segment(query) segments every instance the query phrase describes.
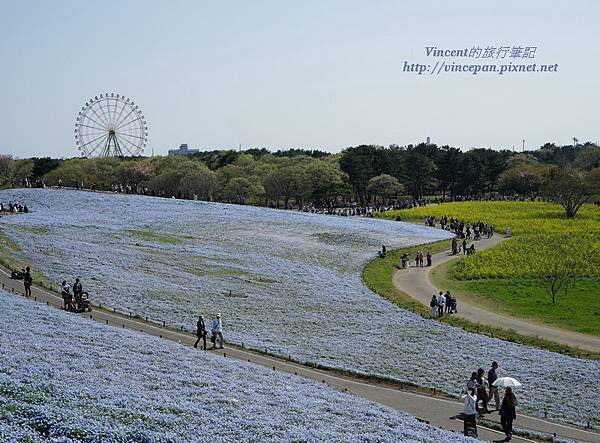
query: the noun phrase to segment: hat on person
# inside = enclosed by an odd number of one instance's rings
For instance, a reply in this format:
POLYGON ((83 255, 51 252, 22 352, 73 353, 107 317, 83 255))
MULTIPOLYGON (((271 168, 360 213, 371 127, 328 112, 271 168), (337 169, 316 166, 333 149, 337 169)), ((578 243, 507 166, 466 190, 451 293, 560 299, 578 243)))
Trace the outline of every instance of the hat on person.
POLYGON ((221 314, 220 316, 220 313, 217 313, 216 316, 218 318, 220 318, 221 314))

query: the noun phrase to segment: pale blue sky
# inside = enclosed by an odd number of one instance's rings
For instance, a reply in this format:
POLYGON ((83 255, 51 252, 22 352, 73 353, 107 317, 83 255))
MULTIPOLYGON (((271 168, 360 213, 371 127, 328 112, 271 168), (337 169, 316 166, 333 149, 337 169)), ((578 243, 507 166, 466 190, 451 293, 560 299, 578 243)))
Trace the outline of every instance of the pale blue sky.
POLYGON ((160 154, 182 143, 203 149, 236 147, 315 148, 333 151, 363 143, 408 145, 431 137, 433 142, 468 148, 475 146, 502 148, 520 147, 523 137, 530 149, 550 140, 565 145, 573 139, 600 141, 600 90, 597 78, 600 71, 600 1, 326 1, 88 1, 0 1, 0 88, 2 103, 0 110, 0 151, 22 157, 47 155, 63 157, 77 156, 73 135, 76 114, 87 99, 102 92, 117 92, 134 98, 144 111, 149 125, 149 144, 160 154), (425 45, 443 48, 482 46, 538 46, 535 63, 558 64, 558 74, 527 73, 423 76, 402 72, 404 61, 419 63, 432 62, 425 55, 425 45))

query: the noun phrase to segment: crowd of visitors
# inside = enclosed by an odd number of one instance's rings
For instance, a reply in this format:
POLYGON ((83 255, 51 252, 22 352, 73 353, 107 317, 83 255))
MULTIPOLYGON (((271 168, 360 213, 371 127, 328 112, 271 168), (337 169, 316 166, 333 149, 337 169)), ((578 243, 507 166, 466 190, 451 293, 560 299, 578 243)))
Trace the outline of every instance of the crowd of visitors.
POLYGON ((24 204, 9 202, 8 204, 0 202, 0 213, 14 213, 12 214, 20 213, 28 213, 29 209, 26 204, 24 204))
MULTIPOLYGON (((211 328, 211 337, 212 349, 216 349, 217 343, 218 343, 220 349, 223 349, 224 342, 222 321, 220 313, 217 313, 215 317, 212 321, 211 328)), ((201 340, 203 341, 203 347, 200 349, 207 350, 207 344, 206 340, 207 334, 207 330, 203 315, 200 315, 197 322, 196 327, 196 333, 197 339, 193 346, 196 348, 201 340)))
POLYGON ((459 239, 472 240, 479 240, 484 237, 490 239, 494 234, 495 225, 488 225, 480 221, 474 223, 470 223, 453 218, 454 217, 448 218, 445 214, 438 221, 435 216, 426 216, 424 222, 426 226, 436 227, 438 222, 441 229, 447 230, 455 234, 459 239))
POLYGON ((372 218, 374 213, 394 210, 409 209, 432 204, 432 201, 420 200, 404 200, 388 204, 378 204, 362 206, 356 202, 348 202, 341 206, 333 206, 309 204, 300 205, 297 209, 301 212, 305 212, 319 214, 343 216, 355 216, 368 217, 372 218))
POLYGON ((128 185, 118 184, 111 184, 111 188, 110 189, 112 193, 131 194, 140 193, 146 195, 148 191, 148 188, 143 188, 142 192, 133 188, 131 185, 127 184, 128 185))
POLYGON ((11 188, 18 188, 17 183, 19 183, 19 186, 23 188, 46 188, 45 182, 43 178, 31 179, 26 177, 19 180, 11 179, 11 188))
POLYGON ((510 386, 505 388, 504 396, 501 403, 499 396, 499 387, 494 385, 498 378, 497 371, 500 365, 495 361, 493 361, 490 368, 487 373, 487 379, 483 368, 479 368, 476 372, 472 372, 471 376, 467 381, 462 397, 464 404, 463 414, 464 432, 465 436, 477 437, 477 426, 476 422, 477 418, 482 418, 486 414, 492 414, 488 407, 489 403, 493 398, 495 405, 495 409, 500 415, 502 429, 505 434, 505 441, 511 441, 513 431, 512 427, 513 421, 516 417, 516 410, 517 400, 515 394, 510 386))

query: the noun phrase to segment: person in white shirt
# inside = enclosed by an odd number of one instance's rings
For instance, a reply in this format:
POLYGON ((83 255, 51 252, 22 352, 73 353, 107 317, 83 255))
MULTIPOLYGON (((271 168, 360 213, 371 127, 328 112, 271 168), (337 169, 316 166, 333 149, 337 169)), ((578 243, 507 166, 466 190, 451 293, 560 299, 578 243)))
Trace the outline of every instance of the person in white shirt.
POLYGON ((71 303, 71 292, 70 294, 71 286, 64 279, 61 285, 61 297, 62 295, 64 306, 63 304, 63 309, 66 310, 68 309, 71 303))
POLYGON ((437 303, 438 311, 438 315, 439 317, 443 316, 444 312, 445 305, 446 303, 446 299, 442 292, 440 291, 439 295, 438 293, 437 303))
POLYGON ((224 341, 222 330, 222 322, 220 313, 217 313, 216 318, 212 322, 211 332, 214 338, 213 349, 217 348, 216 347, 217 342, 218 340, 220 349, 223 349, 223 345, 224 341))
POLYGON ((477 428, 476 421, 477 409, 476 411, 477 397, 475 396, 475 392, 473 388, 468 388, 465 392, 461 398, 464 402, 463 412, 464 418, 463 417, 464 427, 464 435, 466 436, 477 437, 477 428))

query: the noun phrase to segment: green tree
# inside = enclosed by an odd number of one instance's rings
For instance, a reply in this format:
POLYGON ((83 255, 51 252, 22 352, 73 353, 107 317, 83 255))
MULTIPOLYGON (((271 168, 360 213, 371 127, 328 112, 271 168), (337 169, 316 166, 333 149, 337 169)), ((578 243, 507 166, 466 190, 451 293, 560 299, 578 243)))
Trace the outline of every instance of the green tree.
POLYGON ((140 183, 148 181, 154 174, 151 164, 145 161, 128 161, 120 164, 117 170, 117 176, 119 179, 119 183, 135 187, 139 185, 140 183))
POLYGON ((197 195, 200 200, 210 201, 214 200, 219 191, 219 184, 215 173, 203 164, 203 167, 198 169, 183 176, 180 180, 179 185, 183 193, 189 196, 197 195))
POLYGON ((307 163, 304 167, 304 184, 302 187, 302 198, 305 200, 314 200, 316 195, 326 196, 327 202, 342 196, 333 196, 332 193, 337 189, 347 196, 347 192, 348 187, 343 188, 344 181, 348 176, 339 169, 339 160, 330 161, 331 157, 326 157, 323 159, 309 158, 307 163))
POLYGON ((600 191, 599 174, 598 170, 588 172, 581 170, 569 168, 555 168, 551 170, 549 181, 544 190, 545 195, 563 207, 568 218, 574 218, 583 204, 591 202, 598 198, 600 191))
POLYGON ((560 253, 556 253, 554 257, 544 266, 539 279, 541 285, 544 290, 550 297, 552 304, 556 304, 556 299, 561 290, 566 297, 569 288, 575 284, 578 276, 577 271, 578 267, 576 259, 566 251, 560 251, 560 253))
POLYGON ((288 210, 290 200, 293 196, 298 195, 303 185, 304 172, 300 166, 294 165, 290 165, 279 168, 270 173, 265 179, 263 184, 265 191, 267 197, 273 199, 278 203, 280 199, 284 201, 284 208, 288 210))
POLYGON ((31 178, 34 164, 33 160, 29 159, 24 159, 20 160, 16 160, 12 174, 12 178, 18 181, 25 178, 31 178))
POLYGON ((380 175, 370 179, 367 188, 368 193, 376 200, 380 198, 383 203, 387 203, 390 199, 394 199, 401 195, 404 190, 404 186, 396 178, 386 174, 380 175))
POLYGON ((456 193, 457 173, 461 169, 461 165, 463 157, 463 153, 457 148, 446 146, 442 146, 437 156, 435 175, 439 187, 443 194, 444 198, 448 192, 452 196, 456 193))
POLYGON ((0 154, 0 180, 2 181, 1 186, 7 183, 9 178, 13 177, 13 173, 15 169, 15 161, 12 156, 8 155, 0 154))
POLYGON ((247 199, 251 196, 257 194, 257 189, 255 185, 251 181, 244 177, 235 177, 229 181, 225 187, 224 192, 225 195, 230 202, 240 204, 245 204, 247 199))
POLYGON ((549 173, 549 167, 544 165, 527 163, 522 163, 512 168, 505 170, 500 176, 498 182, 498 190, 506 194, 511 193, 515 193, 523 195, 530 195, 538 193, 542 188, 547 180, 549 173))
POLYGON ((37 178, 42 177, 51 171, 59 166, 63 161, 58 159, 53 159, 49 157, 41 157, 39 158, 33 158, 34 165, 32 172, 32 176, 37 178))
POLYGON ((435 163, 430 158, 423 154, 416 152, 412 152, 407 155, 405 160, 406 164, 405 168, 408 172, 408 180, 410 191, 414 199, 421 199, 425 193, 425 191, 434 187, 434 179, 433 175, 436 168, 435 163))
POLYGON ((581 149, 576 155, 574 162, 575 167, 589 170, 591 169, 600 168, 600 147, 590 144, 589 144, 582 147, 581 149))
POLYGON ((367 190, 368 182, 372 177, 388 172, 390 166, 387 160, 387 152, 383 147, 374 145, 360 145, 360 146, 344 150, 340 159, 340 167, 348 176, 349 182, 353 189, 358 200, 364 205, 368 199, 368 194, 367 190))

